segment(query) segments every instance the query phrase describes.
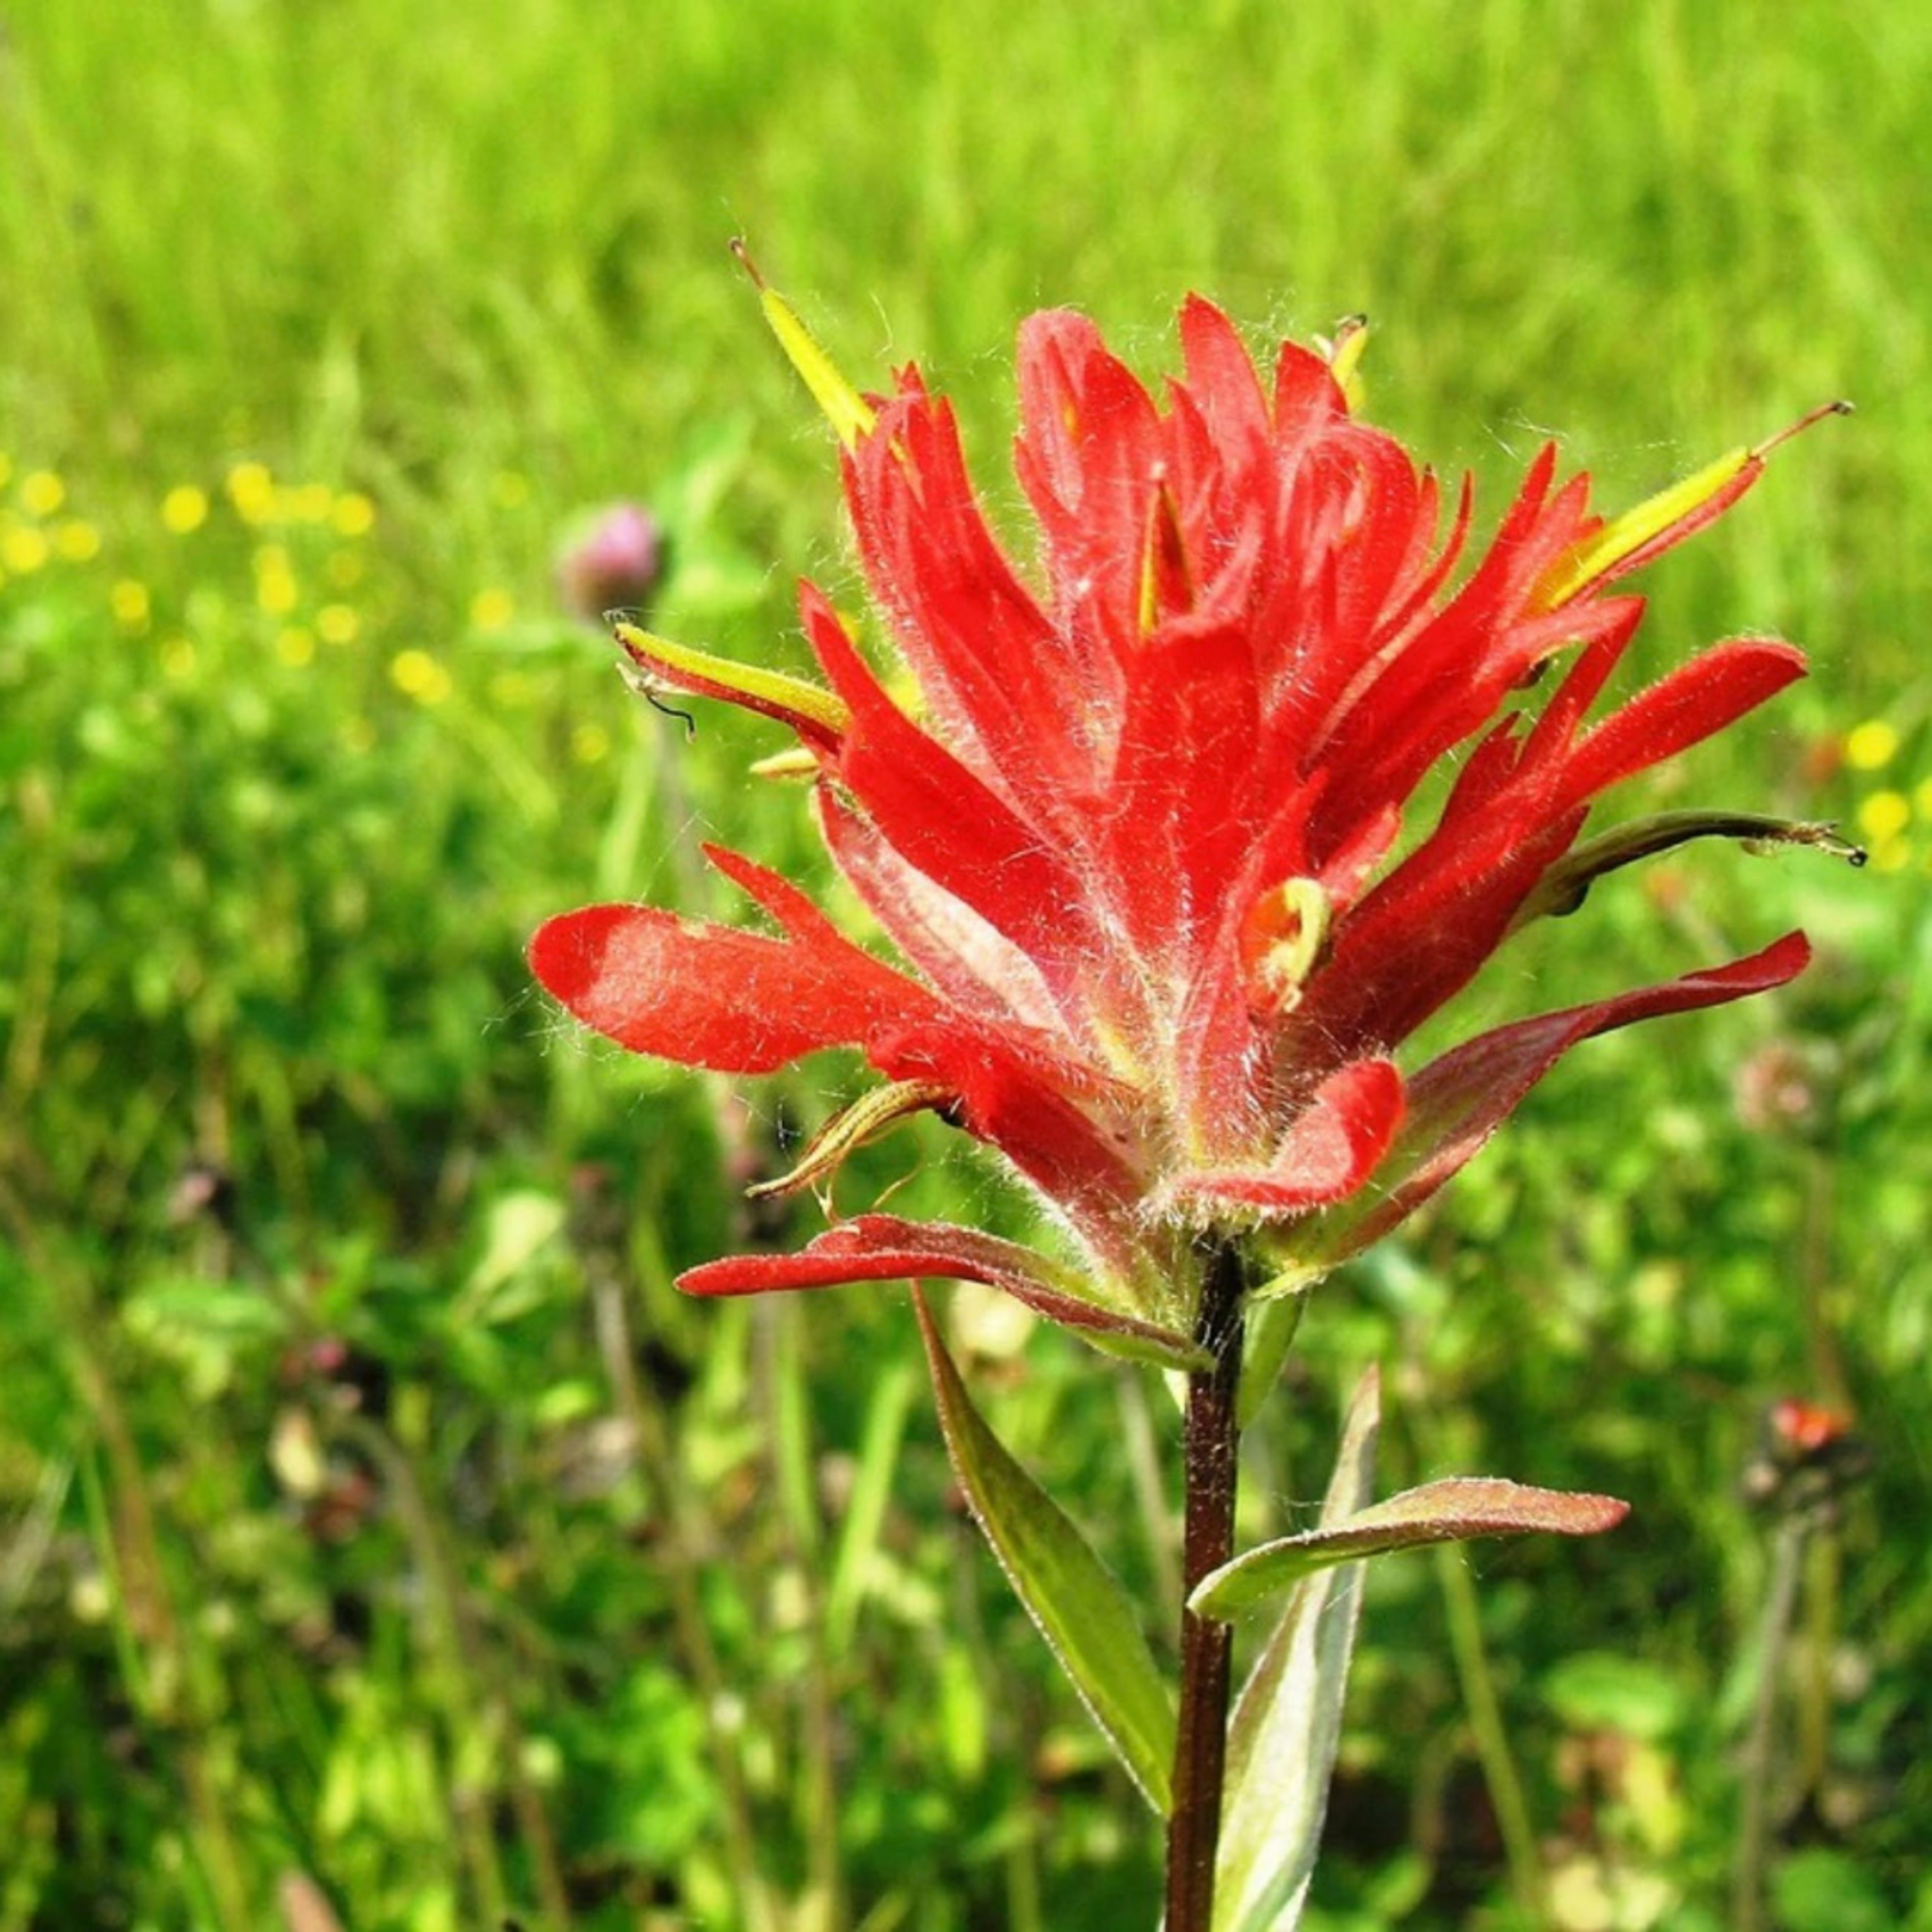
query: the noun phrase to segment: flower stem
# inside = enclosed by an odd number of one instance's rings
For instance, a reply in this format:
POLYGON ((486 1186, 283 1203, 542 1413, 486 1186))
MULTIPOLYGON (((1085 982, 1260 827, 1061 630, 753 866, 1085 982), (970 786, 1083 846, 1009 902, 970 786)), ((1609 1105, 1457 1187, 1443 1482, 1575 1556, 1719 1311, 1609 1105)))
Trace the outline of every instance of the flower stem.
MULTIPOLYGON (((1213 1908, 1216 1857, 1221 1820, 1231 1669, 1232 1628, 1183 1610, 1180 1634, 1181 1685, 1172 1811, 1169 1823, 1165 1932, 1209 1932, 1213 1908)), ((1233 1555, 1238 1436, 1236 1405, 1241 1360, 1243 1267, 1234 1243, 1220 1240, 1208 1249, 1195 1339, 1212 1357, 1212 1365, 1190 1376, 1185 1428, 1185 1523, 1183 1541, 1183 1588, 1186 1592, 1233 1555)))

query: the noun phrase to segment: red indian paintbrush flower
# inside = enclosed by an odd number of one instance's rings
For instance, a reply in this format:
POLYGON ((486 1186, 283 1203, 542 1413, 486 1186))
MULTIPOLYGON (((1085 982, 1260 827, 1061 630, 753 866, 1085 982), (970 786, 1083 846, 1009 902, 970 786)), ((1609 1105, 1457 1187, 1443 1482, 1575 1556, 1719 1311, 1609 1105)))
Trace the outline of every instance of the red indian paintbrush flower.
POLYGON ((1803 674, 1793 646, 1753 638, 1720 643, 1593 724, 1587 717, 1633 636, 1643 604, 1610 586, 1721 513, 1757 480, 1768 447, 1737 451, 1631 512, 1605 522, 1544 448, 1483 555, 1454 582, 1472 523, 1469 486, 1446 513, 1437 479, 1350 410, 1358 328, 1317 353, 1286 343, 1264 382, 1224 314, 1194 297, 1178 320, 1185 373, 1158 402, 1078 314, 1042 312, 1022 328, 1017 474, 1043 537, 1039 591, 1008 561, 974 501, 953 413, 908 367, 889 398, 849 390, 779 299, 766 292, 767 313, 839 432, 859 559, 919 703, 897 703, 824 593, 803 586, 802 620, 824 684, 742 666, 618 625, 644 687, 727 699, 796 734, 829 852, 907 964, 888 965, 841 934, 796 887, 739 854, 708 852, 774 928, 744 931, 628 904, 593 907, 546 924, 529 953, 538 978, 580 1019, 632 1050, 731 1073, 764 1073, 823 1047, 857 1046, 888 1081, 828 1126, 792 1178, 818 1176, 863 1137, 926 1108, 998 1149, 1049 1205, 1079 1250, 1072 1266, 972 1230, 869 1214, 840 1223, 799 1254, 720 1259, 683 1277, 694 1292, 731 1293, 917 1274, 988 1280, 1119 1347, 1186 1355, 1205 1231, 1251 1231, 1286 1269, 1314 1274, 1400 1222, 1465 1161, 1571 1044, 1609 1028, 1776 987, 1808 957, 1798 933, 1735 963, 1489 1032, 1404 1077, 1390 1056, 1529 918, 1574 909, 1601 873, 1706 833, 1831 843, 1823 829, 1734 815, 1666 814, 1578 842, 1598 794, 1728 724, 1803 674), (1417 788, 1452 758, 1457 775, 1432 825, 1395 855, 1417 788))

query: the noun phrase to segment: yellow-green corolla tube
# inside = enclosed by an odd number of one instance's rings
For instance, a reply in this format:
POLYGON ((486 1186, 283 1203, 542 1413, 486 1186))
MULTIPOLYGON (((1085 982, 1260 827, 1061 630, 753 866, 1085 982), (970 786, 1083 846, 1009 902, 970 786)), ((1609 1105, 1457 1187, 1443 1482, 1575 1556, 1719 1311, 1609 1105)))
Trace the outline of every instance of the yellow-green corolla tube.
POLYGON ((850 709, 835 693, 807 680, 681 645, 621 621, 613 625, 614 635, 650 686, 724 700, 782 721, 814 742, 838 741, 849 726, 850 709))
POLYGON ((850 449, 875 425, 876 414, 852 384, 844 377, 787 301, 766 284, 741 242, 733 242, 733 250, 758 288, 765 319, 843 445, 850 449))
POLYGON ((1826 416, 1851 413, 1852 405, 1840 399, 1818 407, 1795 423, 1756 446, 1735 449, 1603 525, 1561 554, 1544 574, 1532 597, 1533 608, 1557 609, 1589 588, 1645 558, 1652 547, 1678 540, 1717 515, 1755 482, 1768 455, 1778 445, 1826 416))
POLYGON ((1739 447, 1607 523, 1562 553, 1542 576, 1531 600, 1536 608, 1557 608, 1673 527, 1748 486, 1762 462, 1754 450, 1739 447))
POLYGON ((1341 392, 1351 414, 1359 414, 1365 392, 1360 368, 1369 336, 1368 319, 1361 314, 1342 319, 1326 344, 1327 358, 1332 375, 1341 392))
POLYGON ((830 1177, 852 1152, 919 1111, 935 1111, 944 1114, 958 1105, 958 1096, 950 1090, 928 1082, 893 1082, 873 1090, 834 1116, 809 1143, 798 1162, 784 1175, 748 1188, 747 1198, 759 1199, 778 1195, 830 1177))

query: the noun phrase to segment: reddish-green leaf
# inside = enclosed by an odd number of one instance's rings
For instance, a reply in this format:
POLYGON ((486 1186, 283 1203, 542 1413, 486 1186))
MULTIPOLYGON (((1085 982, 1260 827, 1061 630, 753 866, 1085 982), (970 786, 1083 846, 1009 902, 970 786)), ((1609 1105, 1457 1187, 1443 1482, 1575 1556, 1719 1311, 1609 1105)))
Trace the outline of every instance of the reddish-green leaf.
MULTIPOLYGON (((1214 1932, 1291 1932, 1300 1917, 1323 1827, 1359 1607, 1361 1564, 1330 1568, 1300 1582, 1243 1690, 1230 1726, 1226 1806, 1217 1866, 1214 1932)), ((1324 1525, 1347 1521, 1373 1496, 1380 1376, 1373 1368, 1364 1375, 1350 1408, 1322 1516, 1324 1525)))
POLYGON ((1060 1664, 1140 1789, 1162 1816, 1170 1807, 1175 1725, 1173 1705, 1129 1598, 1071 1520, 1005 1450, 973 1406, 922 1295, 915 1297, 942 1428, 955 1470, 995 1555, 1060 1664))
POLYGON ((1627 1503, 1601 1495, 1544 1490, 1499 1478, 1454 1477, 1427 1483, 1355 1512, 1307 1532, 1270 1542, 1243 1554, 1202 1579, 1189 1602, 1195 1613, 1229 1622, 1282 1593, 1314 1572, 1341 1563, 1398 1550, 1491 1536, 1550 1533, 1575 1536, 1595 1534, 1616 1526, 1629 1511, 1627 1503))

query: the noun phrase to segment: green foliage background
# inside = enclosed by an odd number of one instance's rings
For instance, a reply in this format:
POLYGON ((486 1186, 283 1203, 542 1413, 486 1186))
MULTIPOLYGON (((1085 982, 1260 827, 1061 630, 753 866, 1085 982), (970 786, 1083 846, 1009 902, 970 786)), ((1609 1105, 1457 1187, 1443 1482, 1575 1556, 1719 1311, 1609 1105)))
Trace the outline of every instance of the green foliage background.
MULTIPOLYGON (((1582 917, 1500 959, 1461 1025, 1687 969, 1806 924, 1824 957, 1788 995, 1598 1042, 1566 1065, 1429 1221, 1323 1291, 1286 1391, 1249 1444, 1250 1536, 1283 1525, 1321 1491, 1338 1403, 1363 1360, 1390 1369, 1389 1481, 1475 1469, 1631 1497, 1632 1525, 1604 1541, 1377 1567, 1314 1926, 1723 1925, 1747 1787, 1763 1792, 1774 1924, 1932 1927, 1925 1514, 1928 691, 1918 647, 1926 533, 1932 20, 1906 4, 1285 4, 948 5, 201 0, 109 8, 14 0, 0 18, 0 1928, 315 1926, 322 1898, 348 1928, 758 1925, 953 1928, 1151 1924, 1158 1844, 956 1507, 899 1290, 757 1307, 680 1305, 670 1275, 738 1241, 805 1235, 746 1223, 733 1188, 852 1083, 822 1065, 749 1098, 586 1045, 527 987, 519 948, 543 913, 608 893, 732 913, 692 861, 699 830, 810 874, 797 793, 743 776, 772 740, 708 712, 694 742, 622 694, 606 646, 553 611, 551 558, 572 517, 619 495, 652 502, 673 534, 659 627, 735 653, 796 658, 789 585, 804 570, 852 589, 828 446, 723 247, 739 231, 856 376, 913 356, 953 394, 1001 511, 1013 324, 1037 305, 1084 306, 1153 374, 1179 295, 1200 288, 1266 338, 1370 311, 1372 413, 1496 500, 1547 430, 1616 506, 1842 391, 1862 414, 1807 436, 1728 520, 1658 570, 1640 675, 1729 630, 1775 629, 1814 648, 1812 682, 1657 784, 1659 796, 1864 822, 1870 869, 1706 851, 1600 889, 1582 917), (1740 1491, 1767 1401, 1790 1393, 1855 1411, 1870 1467, 1807 1542, 1793 1641, 1768 1665, 1760 1636, 1776 1530, 1740 1491), (1741 1749, 1769 1667, 1777 1745, 1762 1776, 1741 1749), (1511 1874, 1497 1819, 1516 1783, 1535 1849, 1511 1874)), ((998 1426, 1150 1598, 1172 1575, 1167 1398, 960 1295, 957 1334, 998 1426)), ((885 1142, 844 1177, 840 1199, 1024 1217, 939 1134, 885 1142)))

